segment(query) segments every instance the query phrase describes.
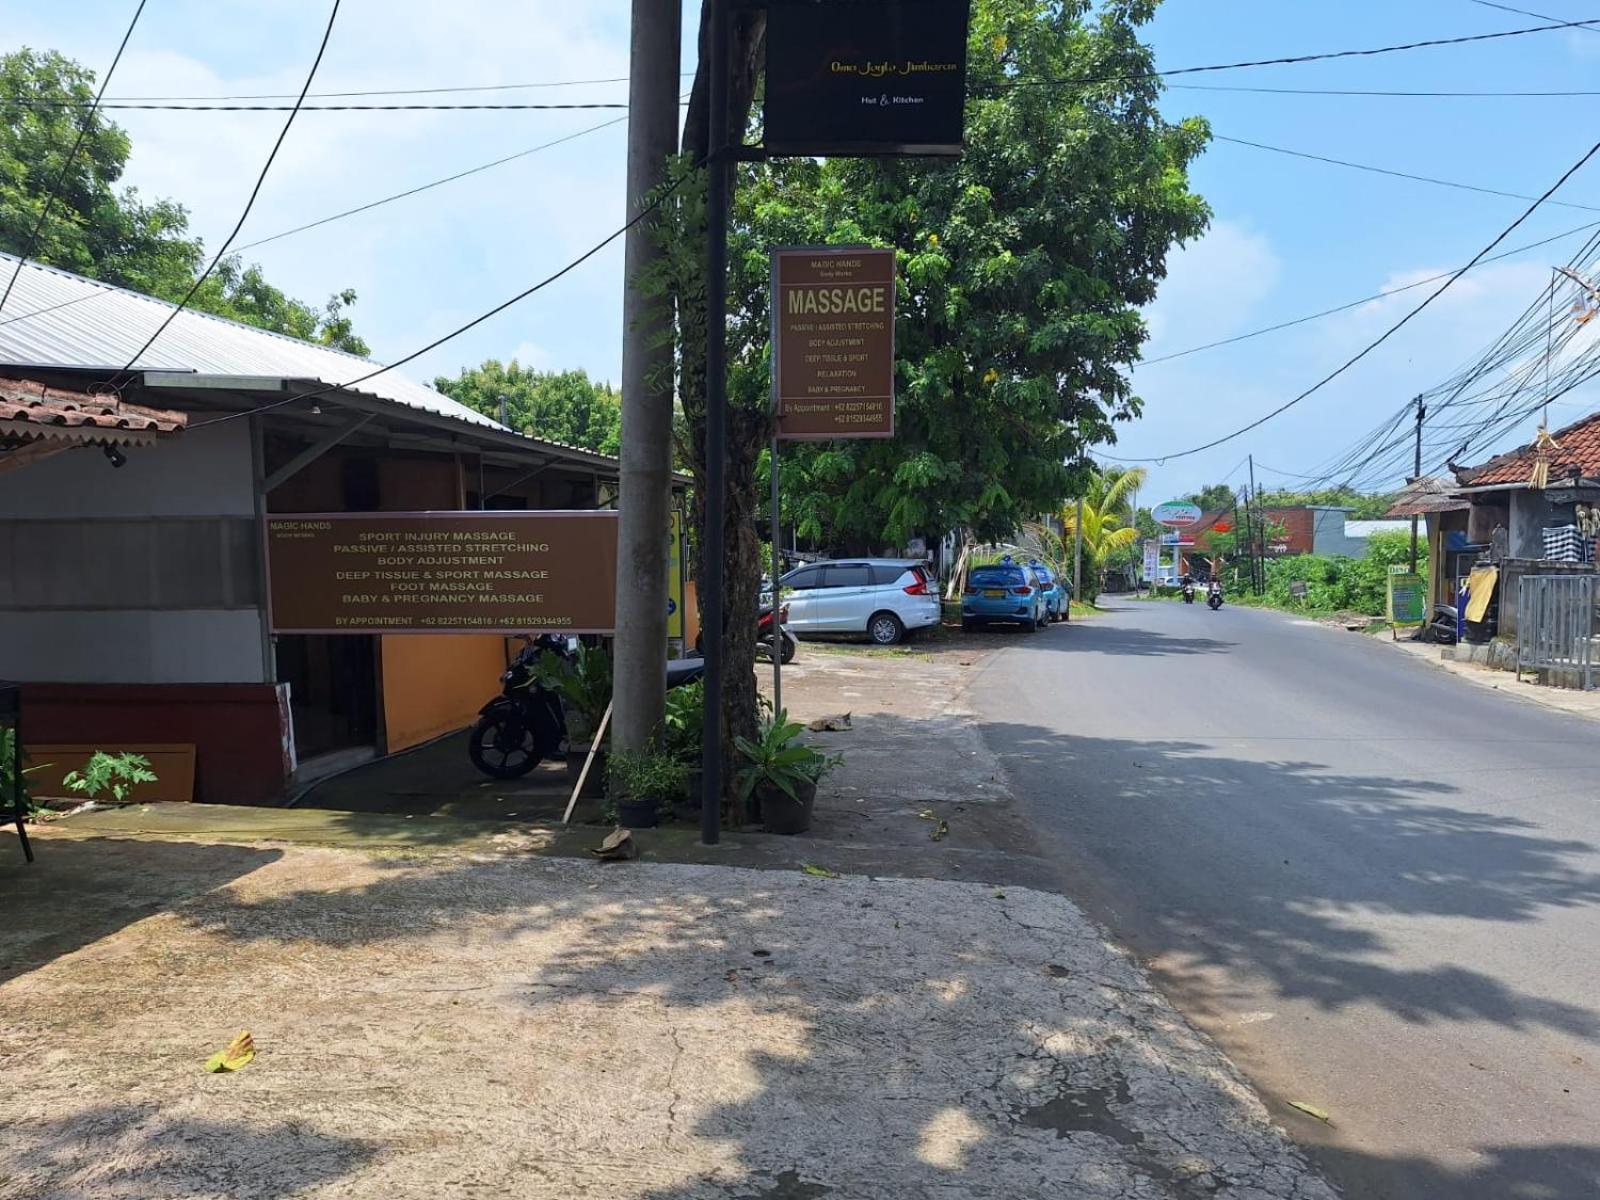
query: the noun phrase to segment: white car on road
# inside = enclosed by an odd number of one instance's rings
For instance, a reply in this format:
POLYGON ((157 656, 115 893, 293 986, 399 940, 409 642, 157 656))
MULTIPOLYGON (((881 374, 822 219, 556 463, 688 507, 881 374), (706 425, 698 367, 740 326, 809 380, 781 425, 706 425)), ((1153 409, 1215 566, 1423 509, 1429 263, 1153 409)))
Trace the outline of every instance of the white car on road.
POLYGON ((941 605, 937 581, 926 561, 911 559, 861 558, 804 564, 781 577, 789 614, 787 625, 800 638, 816 634, 866 634, 875 644, 890 645, 901 641, 908 633, 940 623, 941 605))

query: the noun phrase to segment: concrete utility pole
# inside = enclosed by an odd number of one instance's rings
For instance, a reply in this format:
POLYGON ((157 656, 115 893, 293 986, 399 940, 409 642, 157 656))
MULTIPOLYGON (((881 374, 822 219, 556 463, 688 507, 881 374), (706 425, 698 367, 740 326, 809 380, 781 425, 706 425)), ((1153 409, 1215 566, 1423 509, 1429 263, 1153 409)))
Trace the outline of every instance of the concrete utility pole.
POLYGON ((1074 594, 1073 598, 1081 601, 1082 593, 1081 579, 1082 569, 1083 528, 1084 500, 1079 496, 1076 503, 1075 542, 1074 555, 1074 594))
MULTIPOLYGON (((1414 470, 1412 481, 1414 485, 1421 478, 1422 466, 1422 438, 1426 409, 1423 396, 1416 396, 1414 470)), ((1413 574, 1417 571, 1418 559, 1418 517, 1414 512, 1411 518, 1411 536, 1409 569, 1413 574)))
MULTIPOLYGON (((668 617, 668 547, 672 457, 673 363, 666 305, 644 293, 641 275, 661 256, 649 220, 632 227, 626 234, 616 629, 614 676, 614 739, 618 749, 641 749, 655 733, 664 713, 668 617)), ((652 191, 665 183, 668 158, 678 150, 681 0, 632 0, 626 214, 631 218, 649 203, 652 191)))
POLYGON ((1257 489, 1252 454, 1249 460, 1250 495, 1255 509, 1255 519, 1252 525, 1252 579, 1257 595, 1265 591, 1264 537, 1263 518, 1257 489))

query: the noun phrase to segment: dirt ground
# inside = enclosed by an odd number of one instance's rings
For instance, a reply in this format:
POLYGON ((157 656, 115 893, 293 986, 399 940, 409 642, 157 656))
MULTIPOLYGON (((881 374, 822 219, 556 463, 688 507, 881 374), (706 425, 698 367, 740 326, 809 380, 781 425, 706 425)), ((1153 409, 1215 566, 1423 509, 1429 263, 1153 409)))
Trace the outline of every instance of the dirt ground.
POLYGON ((679 865, 448 855, 404 859, 322 849, 157 843, 45 835, 37 870, 0 874, 0 900, 12 918, 0 940, 0 1191, 5 1200, 246 1200, 484 1196, 674 1199, 971 1197, 1329 1199, 1230 1068, 1064 900, 1020 888, 679 865), (201 1064, 242 1028, 252 1032, 260 1055, 238 1074, 205 1074, 201 1064))
MULTIPOLYGON (((846 761, 822 789, 814 834, 790 839, 732 830, 718 847, 701 847, 690 824, 641 833, 642 861, 603 865, 581 856, 597 831, 462 818, 420 798, 454 779, 444 761, 391 812, 147 806, 71 819, 38 831, 39 862, 25 869, 9 836, 0 842, 0 1200, 398 1200, 462 1196, 722 1200, 1072 1197, 1076 1200, 1332 1200, 1227 1061, 1172 1011, 1139 970, 1049 886, 1055 870, 1034 851, 963 699, 967 686, 1012 636, 1000 631, 885 650, 808 644, 784 683, 785 705, 800 719, 851 712, 852 729, 811 735, 846 761), (253 1033, 260 1057, 238 1074, 207 1075, 201 1064, 242 1029, 253 1033)), ((1072 637, 1060 626, 1030 637, 1072 637)))

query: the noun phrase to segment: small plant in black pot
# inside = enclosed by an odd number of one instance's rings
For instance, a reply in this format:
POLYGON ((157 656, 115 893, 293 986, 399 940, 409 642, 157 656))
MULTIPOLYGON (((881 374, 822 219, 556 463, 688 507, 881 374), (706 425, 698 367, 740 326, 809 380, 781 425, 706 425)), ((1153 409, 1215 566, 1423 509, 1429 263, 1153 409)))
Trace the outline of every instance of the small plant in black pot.
MULTIPOLYGON (((611 701, 613 684, 611 660, 605 649, 580 644, 570 661, 548 651, 541 656, 537 669, 539 685, 560 695, 567 724, 567 762, 569 778, 576 783, 604 714, 611 701)), ((603 747, 596 752, 582 794, 585 798, 596 798, 603 794, 606 755, 603 747)))
POLYGON ((762 726, 758 739, 736 738, 736 746, 744 762, 738 776, 741 799, 752 817, 761 820, 770 833, 799 834, 810 828, 818 781, 840 761, 798 741, 804 727, 788 720, 787 713, 781 710, 762 726))
POLYGON ((669 755, 653 750, 619 751, 610 756, 608 768, 610 790, 615 804, 617 823, 628 828, 652 828, 658 824, 661 809, 670 806, 684 794, 687 768, 669 755))

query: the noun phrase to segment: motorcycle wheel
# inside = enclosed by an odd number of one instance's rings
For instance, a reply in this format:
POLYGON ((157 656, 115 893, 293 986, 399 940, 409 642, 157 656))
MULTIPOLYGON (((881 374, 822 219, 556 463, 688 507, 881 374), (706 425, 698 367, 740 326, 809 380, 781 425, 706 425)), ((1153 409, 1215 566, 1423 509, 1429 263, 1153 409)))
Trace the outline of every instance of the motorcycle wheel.
POLYGON ((499 779, 514 779, 525 775, 540 763, 542 757, 538 748, 534 730, 526 724, 518 723, 514 726, 500 717, 490 715, 480 718, 471 731, 468 749, 469 757, 475 767, 488 776, 499 779))
POLYGON ((781 643, 781 663, 786 665, 792 662, 797 653, 797 643, 786 640, 781 643))

